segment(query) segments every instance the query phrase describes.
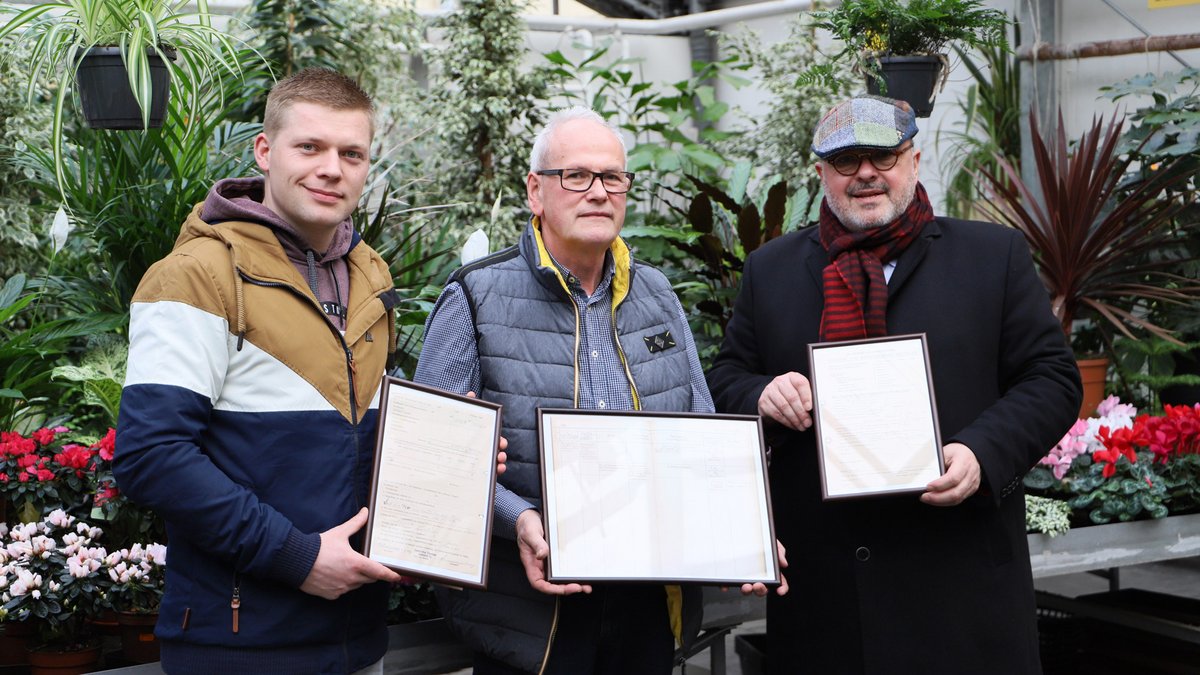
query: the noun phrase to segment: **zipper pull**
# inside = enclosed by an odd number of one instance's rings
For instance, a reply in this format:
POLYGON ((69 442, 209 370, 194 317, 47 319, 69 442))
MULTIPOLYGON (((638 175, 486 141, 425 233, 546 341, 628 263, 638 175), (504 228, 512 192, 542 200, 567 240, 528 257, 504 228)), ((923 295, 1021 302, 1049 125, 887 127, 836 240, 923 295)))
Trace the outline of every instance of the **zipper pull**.
POLYGON ((351 395, 353 398, 356 406, 361 409, 363 406, 358 394, 356 382, 357 374, 357 367, 352 350, 346 346, 346 353, 348 361, 348 365, 351 373, 350 382, 351 395))
POLYGON ((232 632, 236 634, 239 632, 239 610, 241 602, 240 597, 240 586, 235 586, 230 606, 232 610, 232 632))

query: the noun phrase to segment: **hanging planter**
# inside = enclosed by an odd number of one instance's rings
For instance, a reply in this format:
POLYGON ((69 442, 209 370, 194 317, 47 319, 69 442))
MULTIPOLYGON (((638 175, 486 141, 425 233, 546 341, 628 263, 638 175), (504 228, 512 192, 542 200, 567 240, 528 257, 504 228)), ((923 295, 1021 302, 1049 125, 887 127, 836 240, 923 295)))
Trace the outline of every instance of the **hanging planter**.
MULTIPOLYGON (((85 118, 89 127, 96 129, 136 130, 144 129, 142 110, 129 84, 128 72, 119 47, 93 47, 83 56, 76 71, 76 79, 85 118)), ((150 49, 147 54, 152 90, 147 128, 161 128, 165 119, 170 86, 170 75, 168 66, 156 51, 150 49)))
POLYGON ((945 55, 919 55, 917 56, 885 56, 875 59, 872 64, 875 68, 866 76, 868 93, 906 101, 912 106, 917 117, 930 117, 934 103, 934 98, 941 88, 948 70, 945 66, 945 55))

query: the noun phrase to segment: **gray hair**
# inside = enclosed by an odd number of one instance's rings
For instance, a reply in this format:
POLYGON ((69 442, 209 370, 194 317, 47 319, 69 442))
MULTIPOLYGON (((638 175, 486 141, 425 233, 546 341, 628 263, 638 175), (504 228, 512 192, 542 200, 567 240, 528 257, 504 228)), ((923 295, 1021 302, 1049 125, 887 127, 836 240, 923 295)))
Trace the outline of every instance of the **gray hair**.
POLYGON ((615 136, 622 148, 623 159, 627 161, 627 148, 623 137, 619 128, 591 109, 583 106, 575 106, 570 108, 558 110, 551 115, 544 126, 535 137, 530 157, 530 171, 535 172, 543 169, 549 152, 550 139, 559 126, 571 121, 582 120, 592 121, 605 127, 615 136))

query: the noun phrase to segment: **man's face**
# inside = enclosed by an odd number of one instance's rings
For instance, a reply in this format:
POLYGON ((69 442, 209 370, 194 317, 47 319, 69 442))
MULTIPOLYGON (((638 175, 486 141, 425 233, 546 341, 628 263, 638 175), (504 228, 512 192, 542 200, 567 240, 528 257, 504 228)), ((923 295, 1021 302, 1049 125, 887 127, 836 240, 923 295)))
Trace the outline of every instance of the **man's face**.
MULTIPOLYGON (((882 171, 864 156, 856 171, 848 177, 837 172, 831 164, 838 156, 816 162, 816 169, 821 178, 828 204, 833 212, 847 229, 854 231, 866 230, 890 224, 903 214, 914 197, 917 183, 920 154, 910 143, 902 147, 894 167, 882 171)), ((851 149, 846 153, 852 155, 866 152, 861 149, 851 149)))
POLYGON ((263 133, 255 139, 255 159, 266 177, 263 204, 304 234, 314 246, 326 246, 337 225, 347 218, 357 205, 364 187, 369 167, 369 150, 372 136, 369 112, 360 110, 336 110, 318 104, 301 101, 292 104, 284 111, 279 129, 269 138, 263 133))
MULTIPOLYGON (((571 266, 571 261, 602 254, 619 235, 625 216, 626 194, 608 194, 598 176, 586 192, 572 192, 562 188, 559 175, 527 175, 527 196, 531 210, 540 220, 543 239, 549 251, 562 263, 571 266)), ((543 169, 585 169, 595 173, 624 171, 625 165, 623 149, 619 141, 607 127, 590 120, 573 120, 560 125, 551 136, 543 169)))

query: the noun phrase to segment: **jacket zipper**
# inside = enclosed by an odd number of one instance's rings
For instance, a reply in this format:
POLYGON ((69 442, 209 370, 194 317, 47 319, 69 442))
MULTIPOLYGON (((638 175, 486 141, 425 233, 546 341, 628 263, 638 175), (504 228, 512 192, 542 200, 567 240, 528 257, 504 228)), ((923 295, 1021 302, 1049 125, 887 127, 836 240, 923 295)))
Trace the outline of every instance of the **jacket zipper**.
POLYGON ((538 671, 538 675, 543 675, 546 669, 556 634, 559 617, 560 606, 561 600, 561 596, 556 596, 555 601, 555 608, 549 635, 543 657, 541 665, 538 671))
MULTIPOLYGON (((333 326, 329 325, 331 332, 341 345, 346 356, 347 372, 349 387, 349 401, 352 425, 358 426, 358 411, 357 392, 355 379, 356 369, 353 353, 346 342, 344 336, 333 326)), ((308 296, 298 291, 292 286, 286 283, 262 281, 245 274, 239 269, 238 274, 249 283, 263 287, 274 287, 286 289, 306 301, 312 306, 321 311, 319 304, 308 296)))

